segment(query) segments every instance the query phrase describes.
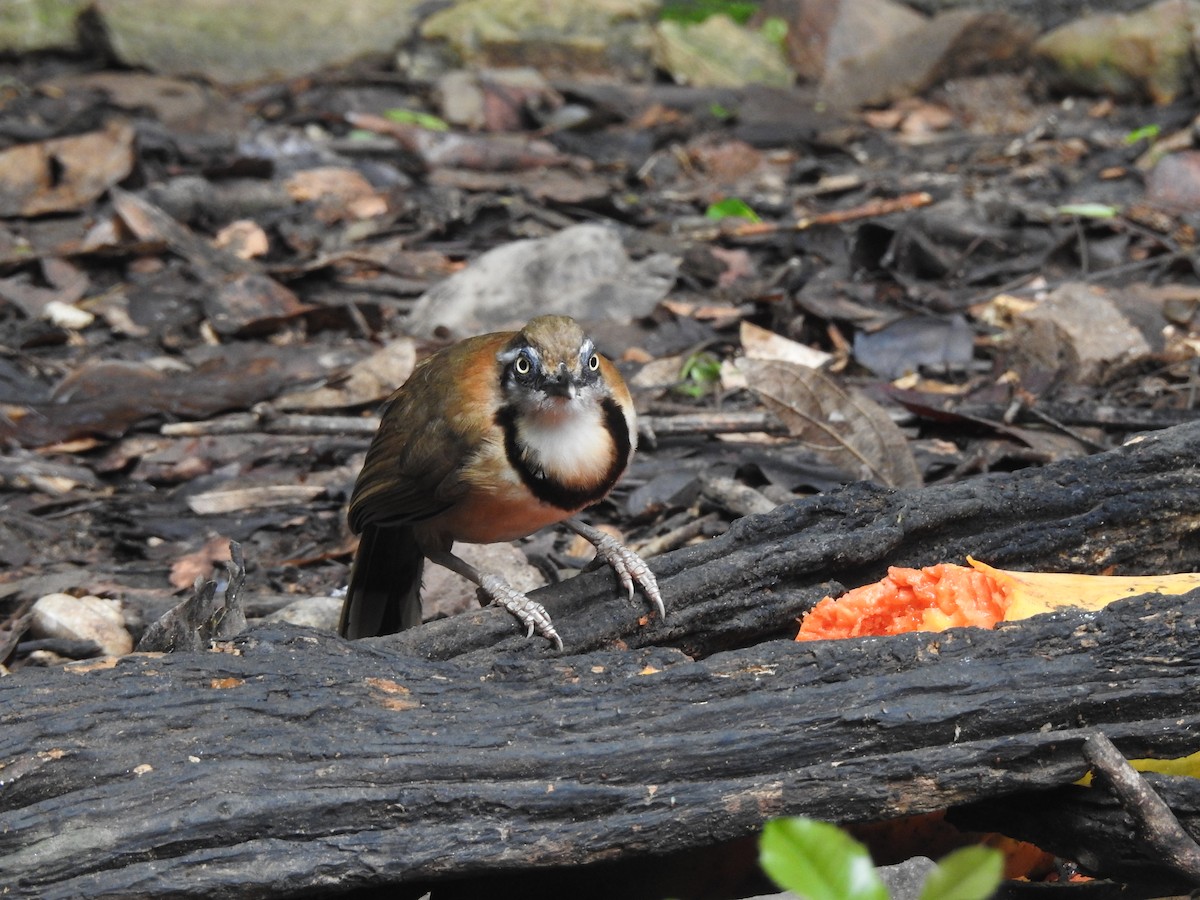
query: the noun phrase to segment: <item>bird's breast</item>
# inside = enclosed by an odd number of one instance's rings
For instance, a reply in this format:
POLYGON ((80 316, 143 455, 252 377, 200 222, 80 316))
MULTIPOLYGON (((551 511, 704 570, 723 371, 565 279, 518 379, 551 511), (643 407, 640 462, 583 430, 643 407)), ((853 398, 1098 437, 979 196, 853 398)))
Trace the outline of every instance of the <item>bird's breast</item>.
POLYGON ((455 540, 482 543, 513 540, 563 520, 607 495, 627 465, 631 450, 628 424, 622 410, 609 400, 579 409, 567 409, 562 415, 522 416, 507 408, 497 418, 497 429, 480 444, 472 459, 462 468, 462 479, 471 486, 451 508, 438 517, 437 530, 455 540))
POLYGON ((518 451, 530 469, 557 483, 573 487, 586 487, 602 481, 612 467, 616 450, 615 441, 607 429, 599 405, 577 413, 565 412, 560 415, 525 416, 517 419, 515 439, 518 451))

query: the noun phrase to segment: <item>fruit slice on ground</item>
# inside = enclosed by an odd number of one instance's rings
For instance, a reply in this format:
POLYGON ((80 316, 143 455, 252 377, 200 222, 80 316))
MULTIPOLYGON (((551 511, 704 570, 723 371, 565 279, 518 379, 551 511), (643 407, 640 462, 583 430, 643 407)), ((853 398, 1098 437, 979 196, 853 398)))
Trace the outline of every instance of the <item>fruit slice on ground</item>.
POLYGON ((1180 594, 1200 587, 1200 573, 1147 576, 1104 576, 1000 570, 968 557, 969 567, 946 563, 917 569, 889 566, 888 575, 879 582, 854 589, 837 598, 825 597, 806 615, 796 640, 810 640, 896 634, 912 631, 938 631, 957 626, 993 627, 999 621, 1020 619, 1062 608, 1097 610, 1115 600, 1147 593, 1180 594))

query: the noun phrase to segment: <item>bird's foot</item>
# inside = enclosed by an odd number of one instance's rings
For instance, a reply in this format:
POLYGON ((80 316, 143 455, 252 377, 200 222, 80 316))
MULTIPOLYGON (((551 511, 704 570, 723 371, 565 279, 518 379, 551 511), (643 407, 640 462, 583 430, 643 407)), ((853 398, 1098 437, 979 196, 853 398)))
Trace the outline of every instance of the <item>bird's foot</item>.
POLYGON ((563 643, 553 624, 550 616, 542 605, 529 599, 526 595, 514 589, 498 575, 484 574, 480 576, 479 587, 490 599, 493 604, 506 610, 527 628, 527 637, 532 637, 535 632, 552 642, 558 651, 563 651, 563 643))
POLYGON ((639 555, 606 532, 578 521, 570 520, 567 524, 596 547, 597 552, 615 572, 630 600, 634 597, 636 583, 657 611, 661 620, 665 620, 665 607, 655 576, 646 563, 639 555))

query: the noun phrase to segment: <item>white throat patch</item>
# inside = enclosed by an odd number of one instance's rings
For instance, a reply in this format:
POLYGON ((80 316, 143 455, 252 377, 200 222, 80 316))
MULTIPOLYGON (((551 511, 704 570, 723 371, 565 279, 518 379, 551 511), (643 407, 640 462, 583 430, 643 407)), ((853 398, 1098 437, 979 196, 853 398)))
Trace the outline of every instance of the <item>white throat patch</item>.
POLYGON ((568 484, 586 484, 604 476, 611 464, 615 447, 605 427, 601 408, 593 397, 577 397, 533 410, 525 410, 518 419, 517 430, 518 441, 531 468, 542 471, 547 477, 568 484))

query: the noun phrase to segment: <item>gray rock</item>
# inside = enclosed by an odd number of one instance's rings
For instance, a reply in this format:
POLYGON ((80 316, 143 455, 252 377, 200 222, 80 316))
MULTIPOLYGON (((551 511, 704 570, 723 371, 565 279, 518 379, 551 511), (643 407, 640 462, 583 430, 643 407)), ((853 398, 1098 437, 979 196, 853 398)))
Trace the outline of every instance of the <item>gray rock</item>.
POLYGON ((439 329, 458 337, 521 325, 535 315, 554 313, 585 319, 625 319, 648 314, 673 285, 680 260, 659 252, 635 263, 628 256, 615 229, 596 224, 580 224, 545 238, 516 241, 496 248, 480 256, 466 268, 432 288, 417 301, 406 327, 412 335, 429 336, 439 329))
POLYGON ((971 10, 954 10, 940 15, 866 55, 844 57, 836 64, 830 63, 818 92, 820 100, 837 109, 851 109, 866 105, 879 105, 919 93, 950 78, 1017 67, 1025 60, 1037 30, 1029 22, 1004 13, 987 13, 971 10))
POLYGON ((651 75, 651 20, 659 9, 656 0, 611 0, 602 4, 589 0, 557 0, 551 4, 542 0, 459 0, 430 15, 421 25, 420 33, 425 42, 447 47, 460 64, 471 68, 529 66, 540 71, 574 75, 587 72, 639 80, 651 75))
POLYGON ((275 621, 333 631, 337 629, 343 599, 335 597, 309 597, 299 599, 264 617, 265 621, 275 621))
POLYGON ((27 0, 20 2, 0 2, 0 51, 8 53, 21 53, 50 50, 66 50, 79 49, 77 17, 91 4, 91 0, 27 0))
POLYGON ((929 874, 937 865, 934 861, 926 857, 914 857, 898 864, 876 868, 878 873, 886 886, 891 900, 917 900, 921 893, 924 884, 929 874))
POLYGON ((416 25, 419 0, 349 0, 337 3, 295 3, 288 0, 256 0, 252 3, 225 2, 215 3, 210 0, 96 0, 96 8, 117 57, 125 64, 167 74, 201 76, 220 83, 238 84, 303 75, 327 66, 343 64, 367 54, 390 53, 411 34, 416 25))
POLYGON ((134 641, 125 626, 125 621, 118 602, 93 596, 76 597, 66 593, 53 593, 41 597, 32 607, 31 635, 35 638, 48 638, 95 642, 106 655, 117 656, 131 653, 134 641))
MULTIPOLYGON (((927 877, 936 865, 933 860, 926 857, 914 857, 902 863, 890 866, 878 867, 876 870, 887 888, 890 900, 917 900, 927 877)), ((800 900, 799 896, 791 892, 782 892, 777 894, 752 897, 746 900, 800 900)))
POLYGON ((780 46, 758 31, 739 25, 727 16, 715 15, 698 24, 686 25, 672 21, 662 21, 656 27, 655 62, 678 83, 702 87, 739 87, 753 82, 784 88, 793 84, 795 76, 780 46))
POLYGON ((1053 86, 1064 91, 1111 95, 1120 99, 1149 100, 1158 104, 1167 104, 1195 89, 1198 78, 1193 56, 1200 27, 1200 3, 1195 0, 1162 0, 1128 15, 1111 14, 1088 16, 1068 23, 1041 37, 1033 47, 1034 59, 1043 77, 1053 86))

